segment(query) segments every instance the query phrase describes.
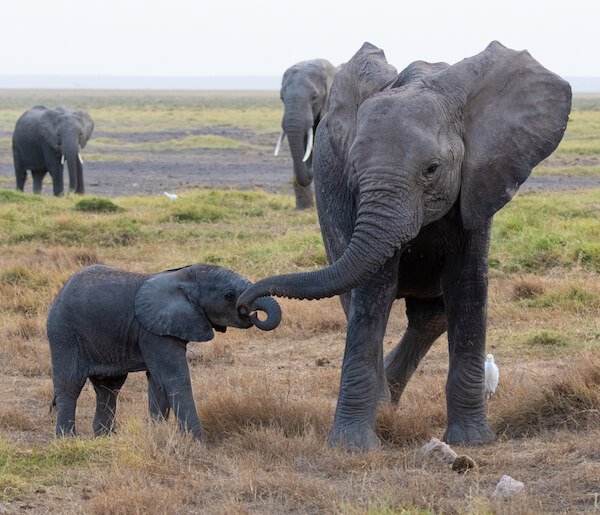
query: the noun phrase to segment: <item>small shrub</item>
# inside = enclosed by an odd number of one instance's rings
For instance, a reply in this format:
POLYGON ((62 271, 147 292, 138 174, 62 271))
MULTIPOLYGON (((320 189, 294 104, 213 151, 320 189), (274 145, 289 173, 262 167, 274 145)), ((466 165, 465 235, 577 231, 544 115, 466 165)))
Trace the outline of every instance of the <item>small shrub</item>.
POLYGON ((224 219, 227 213, 220 207, 209 205, 203 205, 201 206, 183 206, 174 208, 171 213, 171 218, 178 222, 211 223, 224 219))
POLYGON ((551 331, 541 331, 531 336, 526 340, 526 344, 532 346, 562 347, 567 346, 569 343, 568 339, 562 334, 557 332, 551 331))
POLYGON ((81 200, 77 202, 74 209, 77 211, 89 212, 93 212, 112 213, 121 211, 124 209, 114 204, 111 200, 100 197, 89 197, 81 200))

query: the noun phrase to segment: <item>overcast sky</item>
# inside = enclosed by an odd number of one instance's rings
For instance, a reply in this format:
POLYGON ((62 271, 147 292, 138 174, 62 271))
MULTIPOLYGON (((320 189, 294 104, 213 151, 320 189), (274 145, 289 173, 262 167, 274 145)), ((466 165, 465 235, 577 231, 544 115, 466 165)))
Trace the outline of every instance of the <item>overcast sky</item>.
POLYGON ((546 67, 564 76, 600 76, 600 0, 395 0, 387 2, 342 0, 164 0, 3 0, 0 12, 0 75, 18 74, 171 76, 279 76, 290 65, 301 60, 324 56, 336 65, 346 60, 367 40, 383 48, 390 63, 401 69, 413 60, 454 62, 479 52, 494 38, 514 49, 526 49, 546 67))

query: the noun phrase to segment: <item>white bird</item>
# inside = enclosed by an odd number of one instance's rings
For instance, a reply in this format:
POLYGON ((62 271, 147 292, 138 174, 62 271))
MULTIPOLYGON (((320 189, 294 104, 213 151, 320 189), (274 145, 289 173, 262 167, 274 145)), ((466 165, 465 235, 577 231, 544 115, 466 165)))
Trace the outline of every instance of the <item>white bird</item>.
POLYGON ((176 194, 170 193, 166 191, 164 191, 163 194, 168 198, 171 200, 174 200, 178 198, 178 195, 176 194))
POLYGON ((494 358, 492 354, 488 354, 486 357, 485 366, 485 389, 486 399, 490 399, 490 398, 495 392, 498 385, 499 379, 499 371, 494 361, 494 358))

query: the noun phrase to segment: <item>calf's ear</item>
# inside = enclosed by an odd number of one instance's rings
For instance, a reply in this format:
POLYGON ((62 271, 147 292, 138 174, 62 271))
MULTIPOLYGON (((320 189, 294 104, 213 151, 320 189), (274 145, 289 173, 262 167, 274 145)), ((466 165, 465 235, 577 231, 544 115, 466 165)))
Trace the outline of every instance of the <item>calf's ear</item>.
POLYGON ((195 280, 193 272, 188 267, 177 270, 164 272, 150 277, 139 289, 134 302, 135 315, 144 328, 150 332, 163 336, 171 336, 190 341, 210 341, 214 336, 213 329, 201 306, 196 303, 198 296, 198 286, 195 280))

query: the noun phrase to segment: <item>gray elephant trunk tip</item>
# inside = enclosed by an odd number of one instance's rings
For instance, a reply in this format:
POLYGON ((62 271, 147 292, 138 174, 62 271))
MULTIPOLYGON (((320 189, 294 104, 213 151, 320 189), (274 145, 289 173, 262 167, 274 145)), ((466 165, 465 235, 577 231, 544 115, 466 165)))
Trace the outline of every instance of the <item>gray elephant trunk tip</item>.
MULTIPOLYGON (((249 316, 252 323, 258 328, 264 331, 271 331, 278 327, 281 321, 282 313, 280 306, 275 299, 268 297, 259 297, 252 305, 249 316), (267 314, 267 319, 261 320, 258 316, 257 311, 261 311, 267 314)), ((247 315, 248 311, 243 305, 239 310, 242 315, 245 310, 247 315)))

